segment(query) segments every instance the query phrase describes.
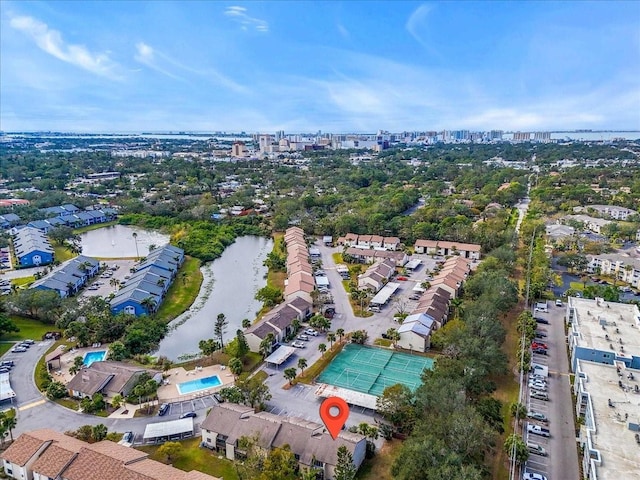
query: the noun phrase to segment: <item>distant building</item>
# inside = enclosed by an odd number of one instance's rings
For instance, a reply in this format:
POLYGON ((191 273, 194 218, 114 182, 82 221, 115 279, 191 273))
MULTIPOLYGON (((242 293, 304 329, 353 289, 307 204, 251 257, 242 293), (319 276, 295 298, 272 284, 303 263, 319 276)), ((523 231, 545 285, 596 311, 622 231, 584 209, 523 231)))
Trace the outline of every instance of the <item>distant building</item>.
POLYGON ((247 156, 247 150, 246 146, 244 142, 239 141, 234 143, 233 142, 231 155, 232 157, 243 158, 247 156))
POLYGON ((481 246, 476 244, 469 244, 457 242, 417 239, 414 246, 415 253, 424 253, 434 255, 448 256, 457 255, 468 259, 479 260, 481 253, 481 246))

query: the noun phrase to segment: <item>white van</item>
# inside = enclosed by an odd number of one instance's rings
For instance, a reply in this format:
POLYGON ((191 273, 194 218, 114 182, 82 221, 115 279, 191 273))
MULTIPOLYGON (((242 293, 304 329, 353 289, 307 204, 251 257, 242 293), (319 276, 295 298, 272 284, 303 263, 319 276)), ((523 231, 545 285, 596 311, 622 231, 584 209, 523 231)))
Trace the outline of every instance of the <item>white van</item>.
POLYGON ((527 442, 527 448, 529 452, 535 454, 543 456, 547 456, 547 451, 540 445, 536 443, 532 442, 527 442))

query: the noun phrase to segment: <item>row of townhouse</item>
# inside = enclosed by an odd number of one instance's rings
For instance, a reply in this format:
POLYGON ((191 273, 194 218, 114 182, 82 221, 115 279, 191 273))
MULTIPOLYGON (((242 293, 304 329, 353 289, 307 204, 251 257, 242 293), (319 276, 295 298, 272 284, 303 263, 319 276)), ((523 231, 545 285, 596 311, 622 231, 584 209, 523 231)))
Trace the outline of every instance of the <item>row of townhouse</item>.
POLYGON ((354 247, 347 247, 344 253, 351 257, 357 262, 369 264, 378 261, 388 259, 393 259, 398 266, 404 266, 408 261, 408 256, 402 251, 379 250, 354 247))
POLYGON ((21 434, 0 456, 2 460, 5 474, 11 478, 23 480, 206 480, 219 480, 221 479, 194 470, 187 472, 151 459, 147 453, 106 440, 90 444, 70 436, 48 429, 40 429, 21 434))
POLYGON ((589 262, 587 266, 587 272, 605 275, 613 276, 635 288, 640 288, 640 259, 624 254, 613 253, 611 254, 592 255, 587 256, 589 262))
POLYGON ((78 228, 111 221, 115 219, 116 215, 116 210, 111 208, 103 208, 105 209, 78 211, 74 213, 68 213, 60 215, 43 220, 38 220, 27 223, 27 226, 39 229, 46 234, 54 228, 64 226, 72 228, 78 228))
POLYGON ((415 253, 435 255, 446 256, 452 256, 456 255, 473 260, 480 260, 481 256, 481 246, 476 244, 469 244, 465 243, 435 240, 429 240, 419 239, 415 241, 414 249, 415 253))
POLYGON ((109 301, 111 310, 114 314, 123 313, 133 315, 151 314, 159 308, 170 286, 174 282, 178 272, 184 261, 184 250, 171 245, 166 246, 152 250, 142 262, 138 265, 134 274, 121 287, 113 298, 109 301))
POLYGON ((19 266, 22 267, 30 267, 51 264, 54 260, 54 251, 49 241, 43 232, 35 228, 30 227, 26 227, 16 231, 12 238, 15 255, 19 266))
POLYGON ((600 478, 635 478, 640 467, 638 453, 640 416, 637 405, 640 400, 640 311, 637 305, 608 302, 601 298, 591 299, 568 297, 565 318, 569 328, 568 341, 571 368, 574 373, 573 390, 576 397, 575 411, 580 425, 579 445, 583 448, 582 461, 583 478, 593 480, 600 478))
POLYGON ((31 284, 30 288, 34 289, 55 291, 61 298, 65 298, 76 293, 87 284, 89 280, 98 274, 100 266, 99 261, 90 257, 80 255, 68 261, 59 269, 42 278, 37 280, 31 284))
POLYGON ((339 237, 336 244, 340 246, 354 247, 364 249, 381 249, 394 251, 399 249, 401 245, 399 237, 385 237, 377 235, 359 235, 352 233, 348 233, 343 237, 339 237))
POLYGON ((396 262, 393 258, 388 258, 372 264, 363 274, 358 276, 358 290, 370 290, 375 293, 379 291, 389 280, 395 272, 396 262))
POLYGON ((363 435, 341 431, 334 441, 323 425, 300 418, 292 417, 282 417, 266 412, 255 413, 252 408, 230 403, 215 405, 201 425, 202 439, 203 445, 222 454, 231 460, 242 460, 247 453, 240 448, 239 440, 243 438, 256 438, 258 447, 265 451, 275 448, 289 446, 300 466, 319 469, 317 479, 331 480, 335 478, 335 470, 338 463, 337 452, 339 447, 344 446, 352 455, 354 468, 358 469, 364 460, 366 452, 366 440, 363 435))
POLYGON ((444 262, 443 267, 430 283, 430 287, 422 294, 416 306, 398 329, 400 336, 398 346, 410 350, 426 351, 430 346, 430 339, 432 332, 442 327, 448 321, 450 302, 459 295, 460 290, 470 271, 469 261, 461 257, 457 256, 448 259, 444 262))
POLYGON ((255 352, 259 352, 261 343, 271 335, 273 344, 284 341, 294 330, 294 322, 302 321, 310 317, 312 312, 312 300, 311 293, 316 287, 303 230, 298 227, 291 227, 285 231, 284 240, 287 251, 287 276, 284 295, 285 302, 277 306, 267 313, 256 323, 245 330, 245 336, 250 349, 255 352))
POLYGON ((287 277, 285 287, 284 296, 286 300, 290 300, 294 298, 299 297, 311 303, 312 301, 311 293, 315 290, 315 281, 311 264, 309 260, 309 254, 303 230, 298 227, 291 227, 285 231, 284 239, 287 251, 287 277))
POLYGON ((21 220, 19 216, 13 213, 7 213, 0 216, 0 228, 8 229, 20 223, 21 220))
POLYGON ((312 312, 312 303, 300 297, 296 297, 277 306, 266 314, 257 322, 245 330, 245 337, 251 351, 256 352, 260 352, 260 344, 271 334, 273 337, 273 343, 282 342, 294 331, 295 321, 300 322, 309 318, 312 312))

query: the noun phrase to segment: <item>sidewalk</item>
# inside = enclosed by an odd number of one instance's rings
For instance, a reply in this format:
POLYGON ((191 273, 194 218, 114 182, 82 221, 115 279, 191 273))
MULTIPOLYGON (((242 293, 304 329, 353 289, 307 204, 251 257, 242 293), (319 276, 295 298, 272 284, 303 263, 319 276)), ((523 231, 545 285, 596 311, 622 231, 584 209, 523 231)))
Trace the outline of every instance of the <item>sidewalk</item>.
MULTIPOLYGON (((126 403, 124 405, 108 416, 108 418, 117 419, 127 419, 134 418, 135 413, 139 406, 126 403)), ((151 403, 157 403, 156 401, 151 403)))

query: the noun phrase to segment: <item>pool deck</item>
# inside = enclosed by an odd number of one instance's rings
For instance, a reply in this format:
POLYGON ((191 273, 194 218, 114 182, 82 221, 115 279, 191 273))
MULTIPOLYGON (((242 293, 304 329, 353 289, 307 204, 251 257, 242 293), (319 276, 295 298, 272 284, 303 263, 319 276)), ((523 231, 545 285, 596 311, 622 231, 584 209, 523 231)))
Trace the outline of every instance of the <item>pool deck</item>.
POLYGON ((65 352, 60 356, 61 369, 52 369, 50 372, 54 380, 56 380, 66 385, 74 376, 69 373, 69 369, 73 366, 74 360, 77 356, 84 357, 87 353, 94 352, 101 352, 108 351, 108 346, 102 345, 99 347, 75 348, 65 352))
POLYGON ((197 367, 193 370, 186 370, 182 367, 172 368, 164 373, 165 379, 165 384, 160 386, 157 393, 159 403, 170 403, 195 398, 213 393, 224 387, 234 384, 235 379, 232 373, 223 365, 213 365, 205 367, 197 367), (222 384, 218 386, 202 390, 181 395, 176 384, 177 384, 208 377, 218 375, 222 384))

